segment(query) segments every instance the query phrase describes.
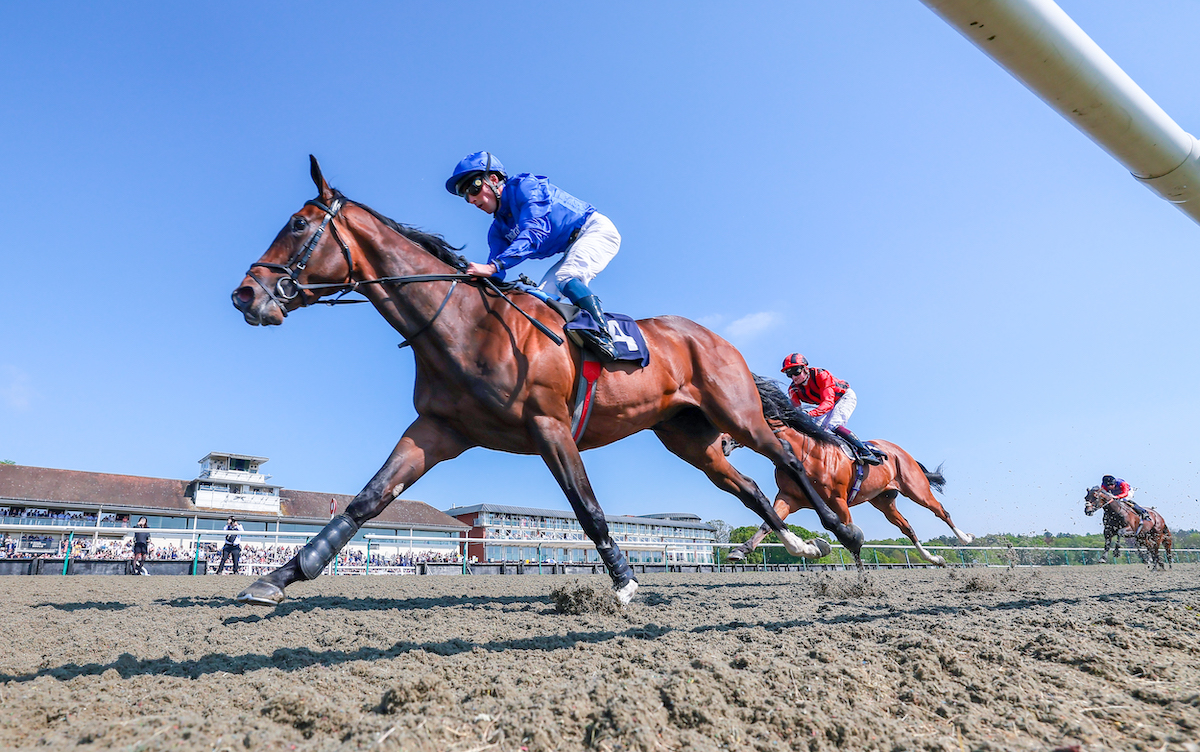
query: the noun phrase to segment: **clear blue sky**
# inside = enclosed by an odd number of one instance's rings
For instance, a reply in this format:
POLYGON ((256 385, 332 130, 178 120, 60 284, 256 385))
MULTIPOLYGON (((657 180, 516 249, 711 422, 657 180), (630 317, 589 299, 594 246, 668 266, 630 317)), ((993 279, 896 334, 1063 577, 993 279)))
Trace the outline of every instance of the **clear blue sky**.
MULTIPOLYGON (((757 373, 776 376, 782 355, 797 349, 855 386, 860 403, 850 425, 863 437, 893 439, 930 467, 945 462, 947 508, 969 532, 1099 532, 1099 521, 1081 515, 1083 491, 1107 472, 1125 477, 1178 528, 1198 528, 1196 288, 1200 227, 1134 181, 1124 169, 917 1, 885 3, 403 3, 20 4, 7 7, 0 33, 0 204, 4 211, 0 305, 0 457, 28 465, 175 478, 194 478, 199 458, 215 450, 267 456, 275 482, 297 489, 354 494, 368 481, 412 419, 412 355, 370 306, 306 309, 272 330, 248 327, 228 296, 291 213, 313 194, 306 155, 317 154, 332 185, 400 221, 442 234, 474 260, 485 259, 487 216, 443 192, 442 182, 463 154, 489 148, 511 169, 540 173, 609 214, 624 236, 621 253, 593 285, 609 309, 640 317, 680 313, 730 338, 757 373)), ((1063 7, 1186 131, 1200 132, 1196 2, 1064 0, 1063 7)), ((758 519, 644 434, 584 455, 603 508, 612 515, 684 510, 740 526, 758 519)), ((473 451, 427 475, 405 495, 439 507, 487 502, 569 508, 539 459, 473 451)), ((948 532, 932 515, 905 500, 901 508, 925 539, 948 532)), ((772 469, 742 450, 737 463, 773 495, 772 469)), ((855 519, 874 538, 898 533, 868 506, 855 519)), ((817 528, 811 511, 794 521, 817 528)))

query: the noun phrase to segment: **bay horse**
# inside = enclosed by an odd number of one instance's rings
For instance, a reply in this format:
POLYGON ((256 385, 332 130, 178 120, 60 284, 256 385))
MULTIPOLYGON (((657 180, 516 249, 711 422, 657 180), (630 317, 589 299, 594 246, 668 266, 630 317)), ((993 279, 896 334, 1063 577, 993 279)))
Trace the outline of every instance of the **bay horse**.
POLYGON ((550 332, 563 318, 533 296, 511 290, 511 296, 489 279, 465 275, 466 261, 442 238, 396 222, 330 188, 311 154, 310 172, 319 194, 291 216, 262 257, 253 263, 230 297, 249 325, 281 325, 289 312, 333 294, 357 290, 403 337, 415 355, 414 405, 417 415, 383 465, 342 514, 334 518, 287 563, 259 579, 235 598, 239 602, 273 605, 284 601, 286 587, 295 581, 314 579, 358 530, 433 467, 473 447, 541 456, 566 496, 585 533, 595 545, 621 602, 628 603, 638 587, 632 568, 612 538, 579 452, 603 446, 650 428, 671 452, 703 471, 716 486, 736 496, 775 531, 792 554, 817 559, 829 545, 801 540, 787 529, 757 485, 731 465, 714 442, 722 431, 769 459, 799 486, 816 508, 824 526, 852 551, 862 547, 862 530, 841 520, 817 493, 789 445, 776 438, 766 420, 754 379, 739 351, 717 335, 684 317, 664 316, 638 321, 652 357, 647 367, 622 362, 605 364, 598 378, 591 417, 577 443, 572 436, 572 399, 582 365, 581 350, 550 332))
POLYGON ((1133 539, 1143 562, 1153 571, 1156 567, 1161 570, 1165 569, 1159 550, 1160 546, 1165 549, 1167 566, 1171 566, 1173 535, 1167 526, 1163 517, 1153 509, 1147 510, 1151 518, 1150 529, 1142 531, 1143 521, 1138 513, 1127 503, 1098 486, 1092 486, 1085 496, 1084 515, 1091 516, 1098 510, 1103 510, 1103 529, 1105 540, 1104 552, 1099 561, 1107 563, 1109 549, 1112 544, 1114 559, 1120 552, 1120 536, 1133 539), (1147 550, 1144 554, 1141 549, 1142 545, 1147 550))
MULTIPOLYGON (((909 538, 922 558, 938 566, 945 566, 945 559, 924 549, 909 521, 896 508, 897 497, 902 495, 928 509, 949 526, 963 545, 973 542, 974 536, 957 528, 949 514, 934 496, 931 489, 943 490, 945 479, 939 470, 931 472, 899 446, 891 442, 875 440, 871 442, 886 454, 886 459, 878 466, 863 465, 864 472, 858 492, 851 496, 856 475, 855 464, 842 449, 841 443, 829 432, 809 429, 816 424, 807 414, 795 408, 777 384, 758 378, 758 385, 767 418, 778 436, 789 444, 796 455, 800 457, 807 474, 820 494, 844 523, 851 523, 850 507, 868 502, 880 511, 909 538)), ((773 507, 782 520, 798 510, 811 508, 801 489, 787 475, 776 471, 778 490, 773 507)), ((729 552, 728 561, 741 561, 773 531, 764 525, 748 540, 729 552)), ((855 563, 862 570, 860 555, 854 551, 855 563)))

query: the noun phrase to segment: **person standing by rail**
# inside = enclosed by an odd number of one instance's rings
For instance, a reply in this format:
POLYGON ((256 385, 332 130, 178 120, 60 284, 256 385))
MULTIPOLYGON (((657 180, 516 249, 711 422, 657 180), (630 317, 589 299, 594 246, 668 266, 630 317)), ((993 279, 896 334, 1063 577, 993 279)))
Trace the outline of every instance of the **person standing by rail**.
POLYGON ((143 564, 148 555, 149 549, 150 534, 148 530, 148 518, 143 516, 138 519, 135 529, 133 547, 132 573, 136 575, 150 575, 143 564))
POLYGON ((216 575, 222 574, 227 559, 232 558, 232 573, 235 575, 239 573, 239 569, 241 553, 241 539, 240 532, 244 532, 244 528, 235 517, 230 516, 224 529, 228 533, 225 538, 220 561, 216 575))

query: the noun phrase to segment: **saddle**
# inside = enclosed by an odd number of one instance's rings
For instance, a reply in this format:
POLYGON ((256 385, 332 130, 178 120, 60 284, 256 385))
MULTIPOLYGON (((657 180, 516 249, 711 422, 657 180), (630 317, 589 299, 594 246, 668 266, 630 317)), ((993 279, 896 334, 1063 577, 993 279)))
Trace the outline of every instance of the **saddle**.
MULTIPOLYGON (((856 448, 841 436, 825 429, 821 429, 828 437, 832 438, 845 457, 860 467, 869 467, 870 463, 865 462, 860 456, 856 448)), ((785 424, 777 420, 768 419, 768 423, 774 432, 778 433, 785 424)), ((741 445, 731 440, 727 443, 731 446, 725 452, 726 457, 734 449, 741 445)), ((870 441, 863 442, 869 447, 876 447, 874 443, 870 441)), ((875 449, 878 454, 887 457, 881 450, 875 449)))
MULTIPOLYGON (((839 447, 847 458, 861 466, 865 465, 868 466, 878 464, 878 462, 871 463, 866 460, 858 449, 843 437, 833 432, 828 432, 831 436, 835 438, 839 447)), ((873 449, 875 457, 886 459, 887 455, 881 450, 871 441, 863 441, 863 444, 869 449, 873 449)))

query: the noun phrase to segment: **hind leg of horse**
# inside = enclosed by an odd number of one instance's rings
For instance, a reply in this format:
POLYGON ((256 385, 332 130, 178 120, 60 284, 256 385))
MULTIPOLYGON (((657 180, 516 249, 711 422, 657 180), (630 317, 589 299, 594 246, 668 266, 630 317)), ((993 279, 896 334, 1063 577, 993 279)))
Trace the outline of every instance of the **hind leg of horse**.
POLYGON ((457 456, 470 447, 458 437, 427 418, 419 418, 408 429, 383 466, 348 506, 345 512, 335 517, 288 562, 259 579, 235 598, 239 602, 273 605, 284 601, 286 587, 295 581, 315 579, 357 532, 362 524, 378 515, 401 493, 437 463, 457 456))
POLYGON ((597 501, 577 446, 572 439, 569 426, 557 418, 541 416, 532 421, 530 432, 539 453, 566 496, 584 532, 595 545, 612 581, 617 596, 622 605, 630 602, 638 586, 637 580, 626 556, 612 539, 603 511, 597 501))
POLYGON ((654 427, 654 432, 668 450, 699 469, 719 488, 735 496, 749 509, 757 514, 780 539, 790 554, 807 558, 819 558, 824 555, 818 543, 804 541, 787 529, 776 510, 754 482, 731 465, 721 449, 718 432, 703 415, 697 412, 684 412, 669 420, 654 427))
POLYGON ((906 497, 926 508, 951 528, 958 539, 962 544, 967 545, 974 541, 974 536, 959 529, 953 522, 950 515, 934 495, 928 481, 921 471, 914 472, 907 472, 897 474, 901 482, 900 492, 906 497))
POLYGON ((902 531, 912 542, 918 553, 925 560, 942 567, 947 566, 944 558, 930 552, 923 547, 910 523, 899 511, 896 506, 897 491, 892 490, 883 493, 869 502, 883 513, 886 519, 902 531))

